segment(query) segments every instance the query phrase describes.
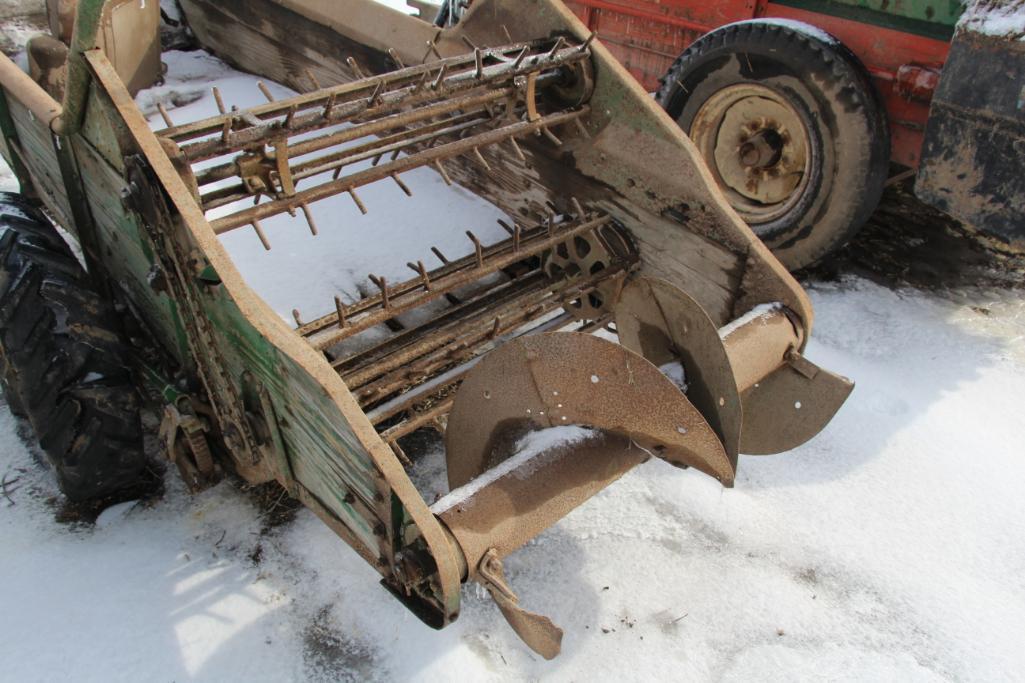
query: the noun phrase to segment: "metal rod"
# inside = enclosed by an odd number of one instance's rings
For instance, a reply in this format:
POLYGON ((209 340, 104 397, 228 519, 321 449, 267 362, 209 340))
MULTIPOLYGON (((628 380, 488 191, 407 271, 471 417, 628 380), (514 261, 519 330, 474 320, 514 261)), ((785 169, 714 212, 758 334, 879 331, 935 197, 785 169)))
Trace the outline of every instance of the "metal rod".
MULTIPOLYGON (((575 117, 586 115, 589 109, 585 107, 573 112, 566 112, 544 117, 534 122, 518 122, 459 141, 449 143, 338 179, 297 193, 293 196, 274 200, 224 217, 211 222, 215 234, 221 234, 251 223, 254 218, 260 219, 284 213, 302 203, 310 204, 344 192, 352 194, 355 189, 397 173, 432 164, 436 161, 457 156, 475 150, 479 156, 479 147, 494 144, 510 137, 530 133, 545 125, 568 121, 575 117)), ((292 154, 299 155, 298 151, 293 149, 292 154)))

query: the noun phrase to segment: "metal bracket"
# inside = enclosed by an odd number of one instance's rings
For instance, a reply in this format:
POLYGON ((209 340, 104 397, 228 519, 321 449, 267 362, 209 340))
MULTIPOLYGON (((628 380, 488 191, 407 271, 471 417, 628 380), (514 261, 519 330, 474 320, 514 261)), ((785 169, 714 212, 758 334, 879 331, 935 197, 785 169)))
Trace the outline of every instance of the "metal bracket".
POLYGON ((563 631, 545 616, 530 612, 519 606, 518 598, 509 586, 505 576, 502 562, 496 550, 491 548, 484 556, 478 566, 476 580, 487 589, 511 627, 524 642, 535 652, 547 660, 554 659, 561 651, 563 631))

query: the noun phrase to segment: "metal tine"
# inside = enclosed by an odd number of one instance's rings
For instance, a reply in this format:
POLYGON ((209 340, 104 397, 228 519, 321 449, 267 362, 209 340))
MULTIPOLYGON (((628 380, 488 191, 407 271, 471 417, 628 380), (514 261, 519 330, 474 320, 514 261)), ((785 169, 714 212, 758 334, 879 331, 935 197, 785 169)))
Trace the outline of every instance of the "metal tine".
POLYGON ((448 69, 448 63, 443 63, 439 71, 438 75, 431 85, 431 89, 437 90, 438 88, 442 86, 447 75, 448 69))
POLYGON ((388 53, 399 68, 400 69, 405 69, 406 67, 402 60, 399 56, 397 52, 394 48, 388 48, 388 53))
POLYGON ((576 213, 576 217, 579 219, 582 219, 586 217, 586 213, 583 207, 578 199, 574 195, 570 200, 576 213))
POLYGON ((233 119, 225 120, 222 130, 221 139, 225 144, 229 144, 230 142, 231 135, 233 123, 233 119))
POLYGON ((367 215, 369 213, 367 208, 359 197, 356 193, 354 189, 351 188, 347 191, 350 196, 359 209, 363 215, 367 215))
POLYGON ((508 29, 506 25, 502 23, 501 28, 505 36, 508 44, 514 42, 508 29))
POLYGON ((547 231, 549 235, 553 235, 555 230, 555 223, 556 215, 554 211, 549 210, 547 218, 547 231))
POLYGON ((436 42, 442 34, 442 30, 438 30, 432 40, 427 41, 428 50, 421 62, 422 64, 426 63, 432 52, 436 55, 439 60, 443 59, 436 46, 436 42))
POLYGON ((378 288, 381 292, 383 308, 388 309, 390 306, 390 301, 386 278, 382 276, 380 277, 370 273, 369 278, 378 288))
POLYGON ((592 32, 583 44, 578 48, 578 52, 584 52, 588 50, 593 42, 598 36, 597 32, 592 32))
POLYGON ((431 291, 431 281, 427 270, 423 262, 424 261, 417 261, 416 264, 411 263, 407 263, 407 267, 419 274, 424 285, 425 291, 431 291))
POLYGON ((563 144, 563 142, 549 130, 547 126, 540 126, 540 133, 546 137, 554 144, 561 147, 563 144))
POLYGON ((311 70, 307 68, 304 72, 307 78, 313 86, 314 90, 321 90, 322 86, 319 80, 311 70))
POLYGON ((313 236, 318 236, 319 231, 313 216, 311 209, 308 204, 302 203, 300 206, 306 220, 313 236))
POLYGON ((565 38, 561 36, 559 36, 554 45, 550 51, 547 56, 548 59, 553 59, 566 43, 565 38))
POLYGON ((510 137, 509 141, 517 156, 521 161, 526 162, 527 160, 524 153, 514 137, 510 137))
POLYGON ((522 238, 522 228, 518 223, 514 222, 513 226, 514 230, 513 235, 513 252, 519 252, 522 238))
POLYGON ((293 309, 292 312, 293 317, 298 327, 303 327, 304 323, 300 311, 297 309, 293 309))
POLYGON ((484 72, 483 57, 483 53, 479 48, 475 50, 475 78, 479 80, 483 78, 484 72))
POLYGON ((158 103, 157 107, 160 114, 168 128, 173 128, 174 124, 166 108, 163 103, 158 103))
POLYGON ((522 64, 529 52, 529 47, 524 47, 519 54, 516 59, 514 63, 514 69, 518 69, 522 64))
POLYGON ((461 40, 472 50, 479 50, 478 46, 471 41, 464 33, 461 37, 461 40))
POLYGON ((431 248, 432 253, 440 260, 443 265, 449 265, 451 262, 437 247, 433 246, 431 248))
POLYGON ((268 87, 263 81, 258 81, 257 86, 268 101, 272 103, 276 101, 276 99, 273 95, 268 87))
POLYGON ((503 220, 498 218, 497 222, 511 237, 514 233, 514 229, 503 220))
POLYGON ((332 175, 332 180, 337 180, 340 176, 343 170, 343 166, 340 166, 336 167, 332 175))
POLYGON ((390 176, 407 196, 412 197, 413 193, 411 189, 403 182, 397 173, 390 174, 390 176))
POLYGON ((477 159, 485 169, 487 171, 491 173, 492 169, 477 147, 473 147, 473 153, 477 159))
POLYGON ((291 129, 296 115, 298 111, 298 105, 292 105, 289 109, 284 122, 284 129, 291 129))
POLYGON ((380 154, 376 156, 371 160, 371 165, 375 167, 379 164, 383 157, 383 154, 380 154))
POLYGON ((404 468, 412 468, 413 463, 397 441, 391 441, 389 445, 398 459, 402 464, 404 468))
POLYGON ((496 316, 493 323, 492 328, 488 335, 488 339, 493 339, 497 337, 501 329, 501 316, 496 316))
POLYGON ((258 219, 254 219, 251 224, 263 245, 266 251, 270 251, 272 247, 267 237, 259 220, 258 219))
POLYGON ((346 325, 346 308, 340 296, 335 294, 334 299, 338 321, 338 327, 343 330, 346 325))
POLYGON ((334 109, 336 102, 337 93, 332 93, 329 97, 324 109, 323 116, 326 119, 330 119, 334 109))
POLYGON ((358 79, 362 79, 367 77, 356 60, 352 56, 346 57, 346 62, 357 78, 358 79))
POLYGON ((448 186, 452 186, 453 182, 446 171, 440 160, 436 160, 433 165, 448 186))
POLYGON ((379 103, 382 91, 384 87, 383 81, 379 81, 376 86, 368 101, 368 106, 374 106, 379 103))
POLYGON ((227 115, 227 110, 219 88, 215 86, 212 89, 212 93, 216 103, 218 110, 221 115, 227 115))
POLYGON ((426 85, 428 81, 429 77, 429 69, 424 71, 421 77, 419 82, 414 86, 412 90, 413 94, 419 94, 426 85))
POLYGON ((474 245, 477 264, 478 268, 483 268, 484 264, 483 251, 483 247, 479 239, 474 234, 471 230, 467 230, 466 234, 474 245))

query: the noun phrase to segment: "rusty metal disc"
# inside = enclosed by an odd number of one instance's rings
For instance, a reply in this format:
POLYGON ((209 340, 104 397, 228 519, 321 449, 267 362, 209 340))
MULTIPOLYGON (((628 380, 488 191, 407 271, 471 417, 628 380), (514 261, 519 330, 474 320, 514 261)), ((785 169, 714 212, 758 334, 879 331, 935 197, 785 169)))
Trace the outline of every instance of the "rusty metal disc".
POLYGON ((488 355, 468 376, 459 391, 449 417, 446 439, 446 454, 450 488, 458 488, 511 456, 518 438, 529 430, 565 425, 586 426, 629 437, 642 449, 675 465, 694 467, 731 487, 735 469, 716 434, 698 410, 660 370, 636 354, 612 342, 586 334, 562 332, 532 336, 512 341, 488 355))
POLYGON ((650 278, 635 278, 625 287, 615 308, 616 324, 621 344, 643 356, 660 368, 676 360, 682 363, 686 376, 687 398, 702 414, 721 439, 732 466, 736 468, 743 417, 742 404, 731 365, 715 324, 696 301, 674 285, 662 280, 650 278))

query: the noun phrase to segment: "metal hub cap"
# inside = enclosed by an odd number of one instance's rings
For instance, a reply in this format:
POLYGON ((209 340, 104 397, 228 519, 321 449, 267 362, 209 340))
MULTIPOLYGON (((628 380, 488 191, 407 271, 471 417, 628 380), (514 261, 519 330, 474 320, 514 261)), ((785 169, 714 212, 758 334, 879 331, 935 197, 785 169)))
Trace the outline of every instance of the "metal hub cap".
POLYGON ((691 137, 703 155, 718 183, 732 205, 749 224, 762 224, 774 221, 791 209, 799 199, 807 184, 810 164, 810 143, 808 131, 800 115, 783 97, 765 86, 754 84, 740 84, 723 89, 710 98, 697 113, 691 127, 691 137))

